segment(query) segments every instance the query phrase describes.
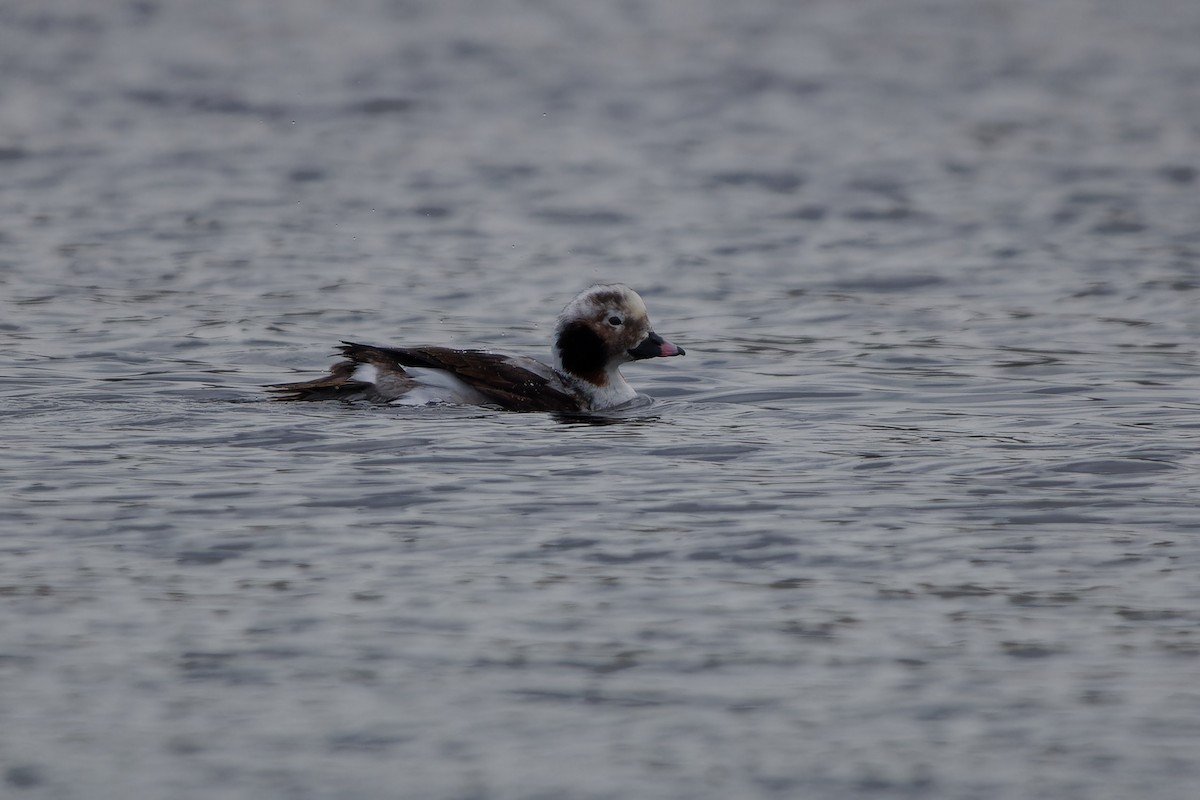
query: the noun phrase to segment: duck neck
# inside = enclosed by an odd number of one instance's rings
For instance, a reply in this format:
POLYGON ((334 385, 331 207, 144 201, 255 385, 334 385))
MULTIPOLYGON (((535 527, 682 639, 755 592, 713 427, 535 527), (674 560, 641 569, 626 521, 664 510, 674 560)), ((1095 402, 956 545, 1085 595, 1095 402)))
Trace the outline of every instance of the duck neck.
POLYGON ((556 365, 566 381, 585 398, 591 410, 600 410, 619 406, 629 402, 636 398, 637 394, 620 373, 618 364, 600 372, 601 381, 596 381, 593 376, 582 376, 561 369, 561 365, 556 365))

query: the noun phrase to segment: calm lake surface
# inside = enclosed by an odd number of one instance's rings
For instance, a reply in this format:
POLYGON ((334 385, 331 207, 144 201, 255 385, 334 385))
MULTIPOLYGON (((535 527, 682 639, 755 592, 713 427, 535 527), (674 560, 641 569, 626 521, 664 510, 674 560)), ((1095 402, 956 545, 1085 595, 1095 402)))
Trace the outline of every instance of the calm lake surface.
POLYGON ((1184 800, 1200 793, 1200 10, 1194 0, 895 0, 567 2, 17 0, 0 8, 0 796, 76 800, 675 798, 1184 800), (401 408, 269 402, 259 386, 320 374, 339 340, 494 348, 544 357, 555 314, 582 287, 624 280, 644 295, 658 331, 687 349, 687 357, 629 365, 625 374, 655 404, 593 420, 451 407, 401 408))

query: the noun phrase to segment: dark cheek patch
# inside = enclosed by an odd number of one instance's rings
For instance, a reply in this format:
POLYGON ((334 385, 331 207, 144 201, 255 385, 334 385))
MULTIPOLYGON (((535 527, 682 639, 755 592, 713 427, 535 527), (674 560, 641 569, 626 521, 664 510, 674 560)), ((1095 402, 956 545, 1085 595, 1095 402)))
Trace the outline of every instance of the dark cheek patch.
POLYGON ((559 335, 556 343, 561 357, 563 368, 568 372, 598 384, 603 384, 606 376, 604 368, 607 362, 607 356, 604 344, 599 335, 585 324, 580 322, 575 322, 565 327, 559 335))

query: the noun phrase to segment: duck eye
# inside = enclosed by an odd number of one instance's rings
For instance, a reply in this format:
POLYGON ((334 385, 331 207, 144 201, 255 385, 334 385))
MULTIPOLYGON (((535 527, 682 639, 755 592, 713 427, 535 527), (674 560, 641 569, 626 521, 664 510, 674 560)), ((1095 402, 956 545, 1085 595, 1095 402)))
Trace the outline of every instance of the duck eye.
POLYGON ((608 318, 608 323, 613 326, 619 326, 623 324, 623 320, 617 315, 613 315, 608 318))

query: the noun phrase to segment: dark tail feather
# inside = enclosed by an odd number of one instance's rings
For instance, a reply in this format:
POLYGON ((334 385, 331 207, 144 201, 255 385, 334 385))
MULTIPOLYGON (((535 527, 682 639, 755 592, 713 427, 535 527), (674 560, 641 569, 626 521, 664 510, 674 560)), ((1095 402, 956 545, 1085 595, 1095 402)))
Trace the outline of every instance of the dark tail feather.
POLYGON ((276 395, 275 399, 288 401, 351 400, 367 400, 375 402, 390 402, 412 388, 415 384, 405 372, 396 355, 409 352, 344 341, 338 349, 345 360, 333 365, 328 374, 318 379, 302 382, 271 385, 265 388, 276 395), (353 375, 361 365, 370 365, 376 369, 374 382, 356 380, 353 375))
POLYGON ((352 376, 358 364, 353 361, 342 361, 331 367, 329 374, 320 378, 304 382, 278 384, 266 386, 266 390, 276 395, 273 399, 285 401, 313 401, 337 399, 350 400, 365 398, 371 389, 371 384, 360 381, 353 380, 352 376))

